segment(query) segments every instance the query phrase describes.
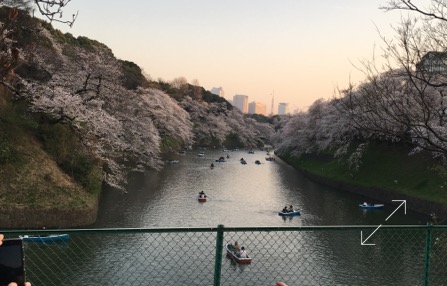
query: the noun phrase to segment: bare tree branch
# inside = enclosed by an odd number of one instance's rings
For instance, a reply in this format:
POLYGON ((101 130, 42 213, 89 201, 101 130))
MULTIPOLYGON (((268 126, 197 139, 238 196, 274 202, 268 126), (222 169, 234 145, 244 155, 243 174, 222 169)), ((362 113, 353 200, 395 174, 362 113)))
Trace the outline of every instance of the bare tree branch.
POLYGON ((35 3, 40 13, 52 22, 54 21, 57 22, 66 24, 72 27, 78 15, 78 11, 77 13, 71 15, 71 20, 63 19, 63 8, 67 6, 72 0, 34 0, 34 4, 35 3))

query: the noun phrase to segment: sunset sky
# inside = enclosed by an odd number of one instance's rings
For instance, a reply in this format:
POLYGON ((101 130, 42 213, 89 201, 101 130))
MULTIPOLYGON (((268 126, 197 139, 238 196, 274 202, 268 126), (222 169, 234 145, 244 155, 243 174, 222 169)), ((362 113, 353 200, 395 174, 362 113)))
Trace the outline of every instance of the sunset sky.
POLYGON ((117 58, 134 62, 155 80, 160 78, 166 81, 182 76, 191 82, 195 79, 207 90, 222 86, 226 99, 232 99, 235 94, 249 95, 249 101, 259 101, 266 104, 268 114, 271 109, 272 93, 275 101, 274 110, 276 114, 278 102, 288 102, 291 110, 305 110, 318 98, 332 99, 335 89, 347 87, 349 82, 358 83, 364 79, 363 73, 355 68, 363 60, 382 55, 383 44, 378 31, 388 38, 396 36, 390 25, 397 26, 401 18, 400 11, 386 12, 378 8, 387 4, 387 0, 322 0, 318 1, 284 0, 280 1, 266 0, 162 0, 130 0, 124 1, 74 0, 64 9, 66 17, 79 10, 79 16, 72 28, 61 25, 54 25, 59 29, 77 36, 85 36, 103 43, 110 47, 117 58))

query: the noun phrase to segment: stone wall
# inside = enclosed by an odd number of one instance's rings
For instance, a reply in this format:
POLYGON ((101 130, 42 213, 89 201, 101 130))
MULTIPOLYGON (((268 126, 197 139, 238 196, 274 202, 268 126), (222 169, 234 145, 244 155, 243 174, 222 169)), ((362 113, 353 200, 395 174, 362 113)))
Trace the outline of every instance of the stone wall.
POLYGON ((65 210, 43 209, 36 209, 20 208, 20 207, 13 209, 0 209, 0 229, 32 229, 53 228, 72 228, 89 225, 93 224, 96 220, 98 211, 98 203, 96 203, 94 207, 90 209, 76 210, 65 210))

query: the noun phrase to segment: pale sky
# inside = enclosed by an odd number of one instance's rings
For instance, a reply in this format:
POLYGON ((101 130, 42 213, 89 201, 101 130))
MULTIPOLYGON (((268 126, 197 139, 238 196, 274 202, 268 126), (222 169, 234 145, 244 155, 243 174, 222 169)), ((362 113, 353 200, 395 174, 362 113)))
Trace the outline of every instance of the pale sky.
POLYGON ((191 83, 195 78, 207 90, 222 86, 226 99, 232 99, 235 94, 248 95, 249 102, 258 101, 266 104, 268 114, 271 109, 272 94, 274 93, 274 113, 277 113, 278 103, 282 102, 289 103, 291 112, 296 109, 305 110, 318 98, 331 99, 335 89, 347 87, 349 82, 358 83, 364 80, 363 74, 354 67, 360 65, 360 61, 382 54, 383 43, 378 31, 388 37, 395 37, 391 25, 397 25, 401 18, 400 11, 386 12, 378 8, 386 4, 388 0, 322 0, 318 1, 290 0, 143 0, 109 1, 89 0, 72 0, 64 10, 66 17, 79 10, 79 16, 72 28, 55 24, 55 27, 76 36, 85 36, 103 43, 111 48, 117 58, 134 62, 155 80, 160 78, 166 81, 182 76, 191 83))

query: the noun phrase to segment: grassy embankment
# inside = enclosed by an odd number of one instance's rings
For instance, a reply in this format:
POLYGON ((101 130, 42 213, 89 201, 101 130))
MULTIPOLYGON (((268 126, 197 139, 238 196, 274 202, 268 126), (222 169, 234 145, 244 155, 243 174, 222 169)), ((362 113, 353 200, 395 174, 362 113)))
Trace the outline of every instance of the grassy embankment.
POLYGON ((447 206, 447 181, 446 176, 441 175, 444 169, 440 165, 438 161, 427 154, 422 154, 408 155, 411 148, 395 144, 380 144, 370 143, 363 157, 362 164, 357 172, 350 171, 345 158, 342 160, 334 159, 333 154, 329 151, 318 154, 305 155, 298 159, 288 155, 280 156, 290 164, 300 169, 315 175, 327 178, 365 189, 375 188, 387 191, 391 191, 429 202, 435 202, 447 206))
POLYGON ((76 150, 76 142, 69 143, 74 133, 62 126, 55 126, 43 125, 27 113, 25 103, 12 102, 5 90, 0 90, 0 208, 3 213, 20 209, 51 210, 61 210, 65 211, 91 209, 95 207, 101 182, 99 169, 76 150), (69 168, 69 160, 71 165, 71 172, 67 172, 69 168))

